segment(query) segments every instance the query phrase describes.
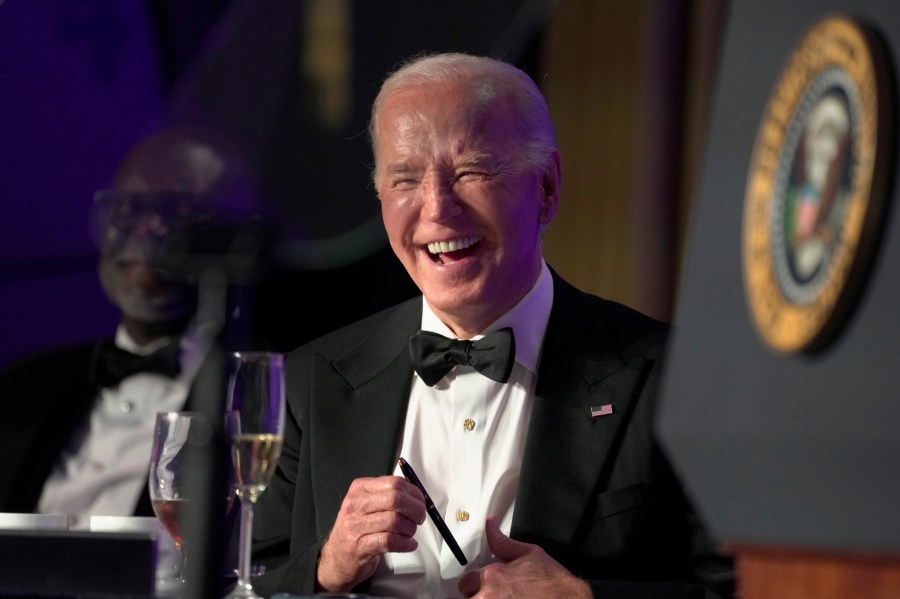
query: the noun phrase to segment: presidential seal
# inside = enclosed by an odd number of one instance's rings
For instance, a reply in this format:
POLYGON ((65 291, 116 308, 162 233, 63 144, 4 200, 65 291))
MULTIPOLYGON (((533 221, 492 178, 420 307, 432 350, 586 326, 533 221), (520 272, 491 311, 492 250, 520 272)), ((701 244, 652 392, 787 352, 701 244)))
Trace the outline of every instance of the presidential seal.
POLYGON ((894 146, 894 94, 892 76, 880 39, 873 31, 840 14, 819 20, 797 44, 771 93, 758 131, 746 186, 743 221, 743 269, 746 296, 756 329, 769 348, 786 353, 820 350, 838 332, 857 300, 875 253, 890 187, 894 146))

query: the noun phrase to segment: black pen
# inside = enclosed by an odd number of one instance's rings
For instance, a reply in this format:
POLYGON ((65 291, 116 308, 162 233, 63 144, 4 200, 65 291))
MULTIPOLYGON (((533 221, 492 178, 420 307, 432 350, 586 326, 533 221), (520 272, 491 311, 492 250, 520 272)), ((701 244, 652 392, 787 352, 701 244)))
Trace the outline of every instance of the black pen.
POLYGON ((405 478, 411 483, 418 487, 424 496, 426 507, 426 511, 436 526, 441 535, 450 548, 452 552, 461 565, 467 565, 467 559, 438 511, 435 506, 430 496, 410 465, 402 457, 398 459, 398 464, 405 478))

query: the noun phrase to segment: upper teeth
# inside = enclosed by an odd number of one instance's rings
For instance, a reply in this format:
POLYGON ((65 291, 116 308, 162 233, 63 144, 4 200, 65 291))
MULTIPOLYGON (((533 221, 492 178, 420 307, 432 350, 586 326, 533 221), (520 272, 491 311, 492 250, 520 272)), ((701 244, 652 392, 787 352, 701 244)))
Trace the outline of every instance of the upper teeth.
POLYGON ((471 237, 448 241, 435 242, 427 244, 429 252, 433 254, 451 252, 464 249, 476 243, 480 239, 477 237, 471 237))

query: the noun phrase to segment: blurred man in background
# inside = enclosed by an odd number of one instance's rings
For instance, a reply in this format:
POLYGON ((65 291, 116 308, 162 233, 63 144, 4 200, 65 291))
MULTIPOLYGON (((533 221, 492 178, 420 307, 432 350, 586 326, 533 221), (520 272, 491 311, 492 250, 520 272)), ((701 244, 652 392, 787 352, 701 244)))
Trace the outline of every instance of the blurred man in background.
MULTIPOLYGON (((9 365, 0 375, 0 511, 70 514, 70 528, 87 528, 90 515, 153 515, 146 486, 153 426, 156 412, 189 409, 201 366, 222 334, 223 322, 198 315, 198 274, 183 268, 186 246, 171 247, 173 239, 185 241, 184 231, 215 221, 224 214, 237 219, 254 213, 257 200, 253 176, 230 140, 216 131, 200 127, 181 126, 164 129, 137 144, 123 159, 109 188, 96 193, 91 213, 92 229, 100 251, 99 278, 107 297, 122 313, 114 337, 25 357, 9 365)), ((229 305, 229 318, 237 314, 235 303, 229 305)))

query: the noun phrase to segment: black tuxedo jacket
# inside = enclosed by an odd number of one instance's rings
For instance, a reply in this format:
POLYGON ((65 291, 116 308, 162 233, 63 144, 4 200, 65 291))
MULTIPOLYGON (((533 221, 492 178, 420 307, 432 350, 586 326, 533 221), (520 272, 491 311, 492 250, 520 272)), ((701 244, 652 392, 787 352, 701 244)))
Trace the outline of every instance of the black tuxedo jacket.
MULTIPOLYGON (((727 594, 730 589, 730 562, 715 552, 653 436, 653 422, 667 327, 624 306, 580 292, 554 274, 554 301, 545 337, 511 533, 512 538, 540 545, 573 573, 589 581, 598 597, 704 597, 712 588, 727 594), (591 407, 613 404, 613 415, 592 419, 591 407)), ((255 557, 268 564, 268 572, 253 586, 268 594, 277 591, 312 592, 317 557, 352 479, 392 473, 398 454, 413 373, 407 343, 421 323, 421 298, 415 298, 317 340, 289 354, 286 369, 289 413, 279 471, 255 511, 255 557)))
MULTIPOLYGON (((93 362, 100 346, 109 340, 103 340, 36 354, 9 365, 0 375, 0 469, 0 511, 30 513, 35 511, 45 483, 59 457, 89 417, 99 391, 93 380, 93 362)), ((137 516, 154 516, 146 487, 132 513, 137 516)))

